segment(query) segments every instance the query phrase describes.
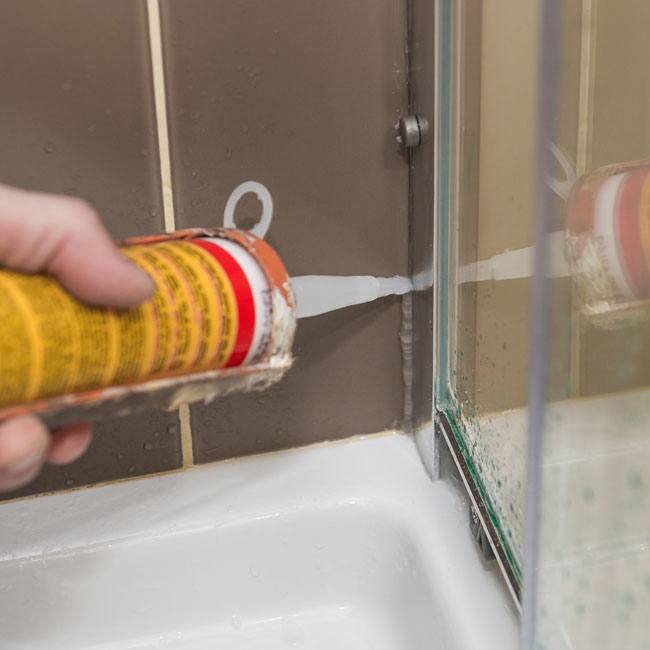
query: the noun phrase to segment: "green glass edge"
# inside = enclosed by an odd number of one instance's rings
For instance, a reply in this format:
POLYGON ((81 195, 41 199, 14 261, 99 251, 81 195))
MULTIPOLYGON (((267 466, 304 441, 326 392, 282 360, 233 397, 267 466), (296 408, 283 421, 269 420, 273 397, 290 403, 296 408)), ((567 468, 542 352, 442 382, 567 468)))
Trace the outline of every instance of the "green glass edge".
POLYGON ((452 410, 448 408, 444 410, 451 427, 455 438, 481 497, 496 531, 511 568, 519 585, 521 586, 521 569, 515 560, 512 552, 502 532, 498 517, 492 508, 487 494, 483 487, 482 483, 458 428, 456 424, 456 419, 452 410))

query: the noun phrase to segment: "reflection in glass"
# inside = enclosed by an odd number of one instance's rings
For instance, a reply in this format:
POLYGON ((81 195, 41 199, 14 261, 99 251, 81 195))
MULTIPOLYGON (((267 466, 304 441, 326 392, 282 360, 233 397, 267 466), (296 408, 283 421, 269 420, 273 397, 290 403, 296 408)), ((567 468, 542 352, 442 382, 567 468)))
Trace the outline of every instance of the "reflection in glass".
MULTIPOLYGON (((547 180, 552 203, 547 236, 548 342, 540 495, 539 562, 535 640, 537 650, 650 650, 647 616, 650 611, 650 118, 649 38, 650 4, 629 0, 574 0, 558 3, 560 13, 552 46, 557 63, 553 142, 545 143, 555 162, 547 180)), ((509 0, 488 4, 466 0, 451 5, 446 71, 450 77, 448 101, 441 103, 451 134, 447 155, 448 183, 442 175, 439 242, 448 260, 439 270, 442 331, 446 325, 446 353, 436 387, 437 407, 449 417, 518 576, 523 564, 525 463, 532 261, 535 249, 532 226, 539 40, 538 4, 509 0)))

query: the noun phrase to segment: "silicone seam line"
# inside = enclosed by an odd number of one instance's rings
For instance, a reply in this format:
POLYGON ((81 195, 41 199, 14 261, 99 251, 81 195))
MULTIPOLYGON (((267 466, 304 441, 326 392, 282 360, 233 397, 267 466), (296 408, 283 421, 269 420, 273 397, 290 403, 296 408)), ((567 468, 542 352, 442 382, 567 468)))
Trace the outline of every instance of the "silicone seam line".
POLYGON ((251 346, 255 329, 255 309, 253 295, 246 275, 233 256, 224 249, 214 243, 199 239, 195 239, 188 242, 200 247, 211 255, 220 265, 231 283, 236 299, 238 314, 238 329, 233 349, 229 358, 226 362, 224 367, 233 367, 241 364, 247 356, 251 346))

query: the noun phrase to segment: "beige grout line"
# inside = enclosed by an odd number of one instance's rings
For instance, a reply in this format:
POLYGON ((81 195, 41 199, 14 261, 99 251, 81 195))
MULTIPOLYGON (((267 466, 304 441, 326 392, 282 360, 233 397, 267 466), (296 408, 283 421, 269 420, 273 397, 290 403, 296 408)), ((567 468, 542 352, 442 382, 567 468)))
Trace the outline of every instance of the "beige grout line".
MULTIPOLYGON (((591 151, 593 128, 593 93, 595 72, 596 14, 596 0, 583 0, 581 22, 581 41, 579 87, 579 105, 576 162, 576 173, 578 177, 588 172, 591 165, 591 151)), ((581 319, 574 282, 574 291, 572 291, 571 320, 570 371, 571 396, 576 397, 580 395, 581 387, 580 367, 581 355, 581 319)))
POLYGON ((593 125, 593 91, 595 68, 595 46, 596 36, 595 32, 596 26, 595 15, 596 9, 594 0, 583 0, 582 13, 581 45, 580 62, 578 134, 576 170, 578 177, 587 172, 590 165, 591 151, 590 153, 593 125))
MULTIPOLYGON (((176 229, 174 210, 168 123, 167 116, 166 93, 159 0, 147 0, 147 9, 152 72, 154 91, 155 112, 156 116, 162 192, 164 221, 165 230, 169 232, 176 229)), ((183 404, 179 409, 181 444, 183 467, 189 467, 194 465, 193 447, 189 406, 183 404)))
POLYGON ((175 231, 175 223, 171 171, 171 162, 169 142, 169 134, 167 116, 164 68, 159 4, 159 0, 147 0, 148 23, 155 105, 161 178, 165 231, 175 231))
POLYGON ((193 440, 192 436, 189 405, 188 404, 180 405, 179 412, 181 443, 181 448, 183 464, 185 468, 194 466, 193 440))

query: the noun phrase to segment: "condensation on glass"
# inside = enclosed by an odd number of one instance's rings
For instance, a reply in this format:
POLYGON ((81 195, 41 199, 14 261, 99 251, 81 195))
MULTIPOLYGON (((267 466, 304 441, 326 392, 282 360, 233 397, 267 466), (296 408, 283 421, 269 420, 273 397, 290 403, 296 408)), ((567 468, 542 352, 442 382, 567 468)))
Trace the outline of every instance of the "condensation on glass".
POLYGON ((536 588, 534 648, 549 650, 608 648, 640 650, 650 648, 645 614, 650 611, 650 80, 647 69, 650 58, 650 3, 627 0, 568 0, 559 3, 551 43, 539 43, 541 2, 442 2, 448 9, 448 35, 440 119, 448 134, 442 149, 438 235, 441 333, 437 385, 437 406, 450 417, 518 576, 523 566, 525 458, 528 430, 529 344, 534 242, 533 232, 535 161, 540 146, 552 162, 543 186, 548 194, 546 335, 545 398, 541 466, 538 581, 536 588), (553 137, 537 146, 539 51, 554 60, 553 137))

